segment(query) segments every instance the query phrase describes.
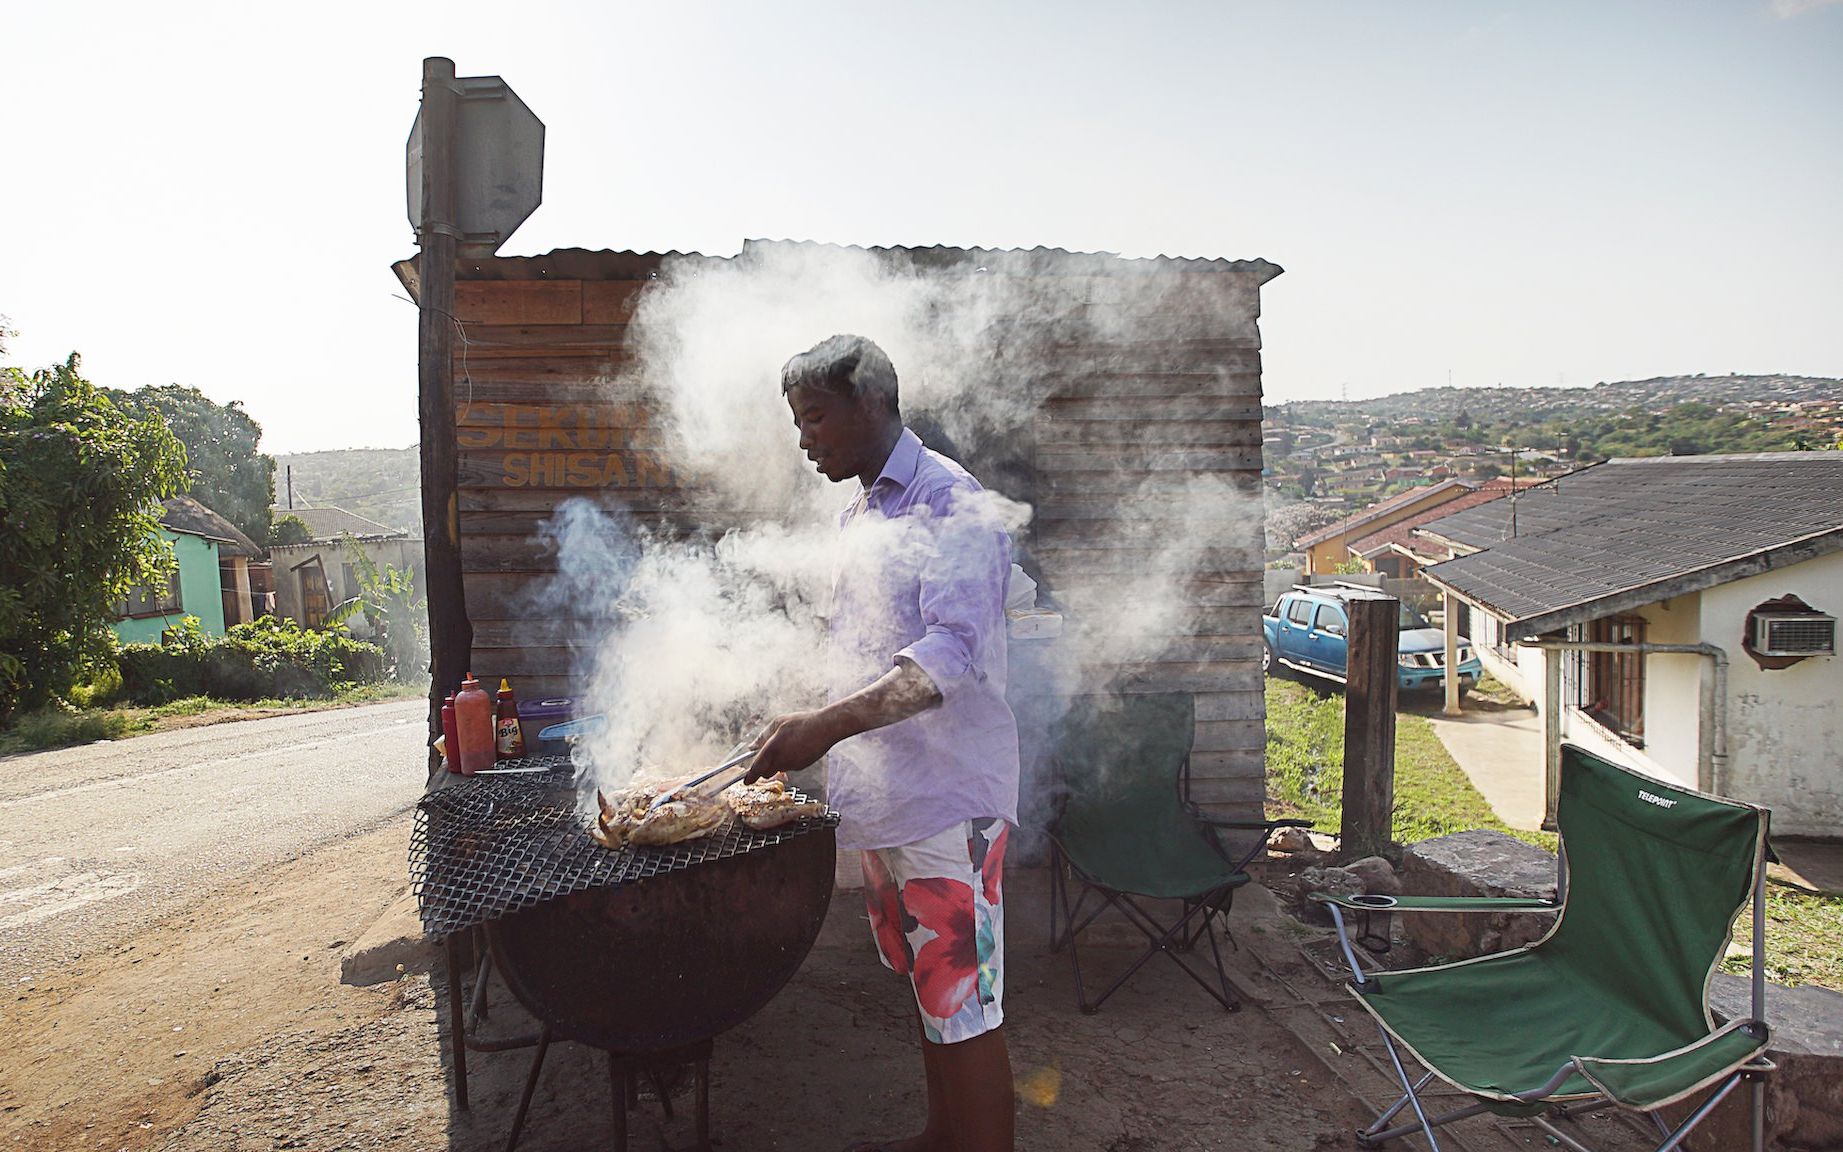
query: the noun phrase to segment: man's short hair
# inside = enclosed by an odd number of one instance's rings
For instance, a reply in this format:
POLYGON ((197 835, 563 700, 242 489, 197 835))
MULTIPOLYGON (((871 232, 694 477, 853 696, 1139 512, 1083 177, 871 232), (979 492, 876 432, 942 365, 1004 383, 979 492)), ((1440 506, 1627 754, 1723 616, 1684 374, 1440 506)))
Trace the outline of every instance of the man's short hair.
POLYGON ((899 412, 898 385, 896 373, 888 356, 876 343, 861 336, 843 334, 830 337, 806 352, 794 356, 783 366, 780 385, 784 395, 796 387, 805 386, 850 397, 881 399, 889 412, 899 412))

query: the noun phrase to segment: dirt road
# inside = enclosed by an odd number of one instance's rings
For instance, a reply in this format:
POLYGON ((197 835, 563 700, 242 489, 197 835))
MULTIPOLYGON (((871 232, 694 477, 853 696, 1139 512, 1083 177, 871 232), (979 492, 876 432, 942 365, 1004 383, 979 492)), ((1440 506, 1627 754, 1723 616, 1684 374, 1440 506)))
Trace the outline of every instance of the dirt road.
POLYGON ((182 730, 0 760, 0 987, 16 988, 72 967, 224 883, 382 823, 412 807, 420 792, 425 703, 412 700, 182 730))

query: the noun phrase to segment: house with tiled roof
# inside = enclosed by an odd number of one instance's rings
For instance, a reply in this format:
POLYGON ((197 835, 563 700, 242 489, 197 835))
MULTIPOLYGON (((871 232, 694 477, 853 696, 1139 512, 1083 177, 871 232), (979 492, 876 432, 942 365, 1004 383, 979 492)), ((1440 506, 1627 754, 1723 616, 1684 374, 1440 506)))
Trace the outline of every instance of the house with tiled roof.
MULTIPOLYGON (((1482 482, 1447 501, 1430 507, 1349 542, 1347 546, 1349 556, 1362 561, 1366 570, 1401 579, 1417 577, 1423 566, 1451 558, 1451 550, 1418 535, 1418 530, 1457 512, 1504 497, 1513 491, 1512 482, 1506 477, 1482 482)), ((1519 480, 1515 487, 1524 488, 1535 482, 1519 480)))
POLYGON ((1427 567, 1422 575, 1446 595, 1448 612, 1470 607, 1470 638, 1490 671, 1536 705, 1544 720, 1545 762, 1529 770, 1545 773, 1552 819, 1559 744, 1567 740, 1679 785, 1771 806, 1775 831, 1791 835, 1843 837, 1843 671, 1836 658, 1836 617, 1843 608, 1843 452, 1614 459, 1432 521, 1413 530, 1419 540, 1451 549, 1455 558, 1427 567))

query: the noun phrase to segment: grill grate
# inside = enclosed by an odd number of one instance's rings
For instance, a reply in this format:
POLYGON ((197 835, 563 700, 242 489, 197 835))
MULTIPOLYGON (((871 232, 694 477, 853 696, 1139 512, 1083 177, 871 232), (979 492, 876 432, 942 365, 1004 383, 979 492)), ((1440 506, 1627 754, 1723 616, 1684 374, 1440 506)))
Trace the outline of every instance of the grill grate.
POLYGON ((424 796, 418 803, 409 854, 410 875, 425 933, 436 939, 575 891, 621 885, 776 844, 817 827, 836 826, 839 817, 829 810, 825 816, 759 832, 731 819, 720 833, 664 847, 627 846, 616 852, 600 846, 589 836, 587 817, 577 812, 574 767, 566 756, 535 756, 506 766, 547 768, 547 772, 463 779, 424 796))

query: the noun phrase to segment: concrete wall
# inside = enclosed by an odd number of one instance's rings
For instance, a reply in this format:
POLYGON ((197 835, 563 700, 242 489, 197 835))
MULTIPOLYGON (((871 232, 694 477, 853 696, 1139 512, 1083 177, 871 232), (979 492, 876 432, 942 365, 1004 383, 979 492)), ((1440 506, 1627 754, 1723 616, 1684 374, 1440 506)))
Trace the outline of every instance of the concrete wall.
POLYGON ((1542 653, 1518 646, 1504 646, 1501 624, 1484 609, 1473 606, 1471 613, 1470 637, 1475 651, 1485 668, 1493 677, 1506 685, 1526 703, 1536 703, 1540 708, 1544 679, 1542 653))
MULTIPOLYGON (((357 542, 349 540, 278 546, 271 549, 278 616, 301 621, 302 615, 301 574, 293 568, 317 554, 321 559, 328 582, 331 602, 329 609, 358 594, 357 578, 348 579, 345 570, 352 562, 357 550, 361 548, 382 571, 387 565, 413 572, 419 593, 425 594, 422 573, 424 554, 421 538, 405 537, 357 542)), ((370 628, 361 614, 347 621, 348 629, 357 637, 369 636, 370 628)))
POLYGON ((159 535, 173 545, 179 568, 174 578, 180 594, 180 610, 166 615, 118 620, 112 625, 122 643, 158 643, 165 630, 179 624, 185 615, 197 616, 206 635, 221 635, 225 630, 217 543, 198 537, 161 530, 159 535))
POLYGON ((1817 610, 1843 619, 1843 552, 1703 592, 1701 600, 1701 626, 1704 637, 1729 652, 1729 788, 1732 795, 1773 807, 1775 833, 1833 837, 1843 836, 1843 671, 1836 656, 1809 657, 1783 669, 1762 669, 1741 649, 1747 612, 1765 601, 1793 594, 1817 610))

